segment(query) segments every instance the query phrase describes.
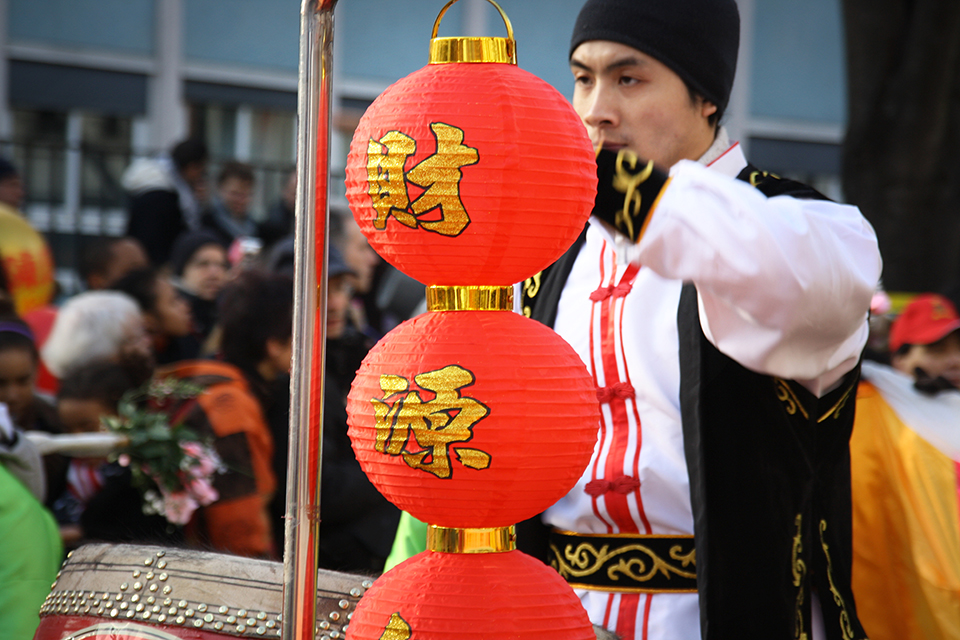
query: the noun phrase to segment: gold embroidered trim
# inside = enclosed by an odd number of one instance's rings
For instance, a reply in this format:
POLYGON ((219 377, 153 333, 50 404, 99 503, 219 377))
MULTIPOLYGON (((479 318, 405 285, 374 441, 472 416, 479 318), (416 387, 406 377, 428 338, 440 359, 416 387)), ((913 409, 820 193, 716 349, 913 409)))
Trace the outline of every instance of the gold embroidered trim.
MULTIPOLYGON (((522 290, 524 298, 532 299, 536 297, 540 290, 543 271, 540 271, 524 281, 522 290)), ((532 314, 532 308, 528 305, 524 305, 522 311, 523 315, 529 318, 532 314)))
POLYGON ((808 635, 804 628, 804 618, 802 609, 804 602, 804 589, 803 584, 806 573, 806 567, 805 563, 799 556, 802 552, 802 532, 801 528, 802 520, 802 514, 798 514, 795 519, 797 530, 796 534, 793 539, 793 543, 791 556, 792 562, 793 585, 798 588, 796 603, 795 640, 808 640, 808 635))
POLYGON ((516 550, 516 537, 515 526, 491 528, 450 528, 430 525, 427 530, 427 549, 434 552, 443 553, 463 553, 467 554, 482 553, 498 553, 516 550))
POLYGON ((784 403, 786 412, 790 415, 794 415, 799 411, 805 419, 809 419, 809 414, 791 388, 786 380, 779 378, 774 378, 776 388, 777 398, 784 403))
POLYGON ((826 520, 820 520, 819 533, 821 544, 827 563, 827 575, 830 587, 830 591, 833 596, 834 601, 841 610, 839 621, 844 640, 854 640, 854 633, 848 612, 843 598, 836 588, 832 574, 832 565, 829 550, 829 546, 824 542, 823 534, 827 527, 826 520))
MULTIPOLYGON (((567 545, 562 553, 555 544, 550 544, 557 564, 555 568, 572 586, 597 590, 622 590, 616 586, 606 589, 594 585, 577 583, 570 579, 582 578, 604 571, 609 580, 617 582, 622 578, 639 583, 647 582, 660 575, 668 579, 673 575, 692 580, 696 580, 695 565, 695 548, 685 554, 680 544, 670 546, 668 559, 663 558, 647 545, 639 543, 618 546, 611 549, 610 543, 598 547, 585 542, 577 545, 567 545), (617 558, 629 552, 638 552, 649 558, 617 558)), ((633 587, 634 592, 645 592, 653 590, 633 587)), ((657 536, 665 538, 687 537, 692 540, 692 536, 657 536)), ((608 537, 632 537, 642 540, 645 536, 613 536, 608 537)), ((656 591, 670 591, 677 592, 681 590, 660 589, 656 591)), ((683 591, 696 592, 695 588, 683 591)))
POLYGON ((432 285, 427 287, 426 292, 427 307, 430 312, 467 310, 478 311, 509 311, 513 309, 513 286, 446 286, 432 285))
POLYGON ((841 410, 846 404, 848 400, 851 396, 857 384, 855 381, 853 384, 849 386, 847 390, 833 407, 818 419, 818 423, 822 423, 831 416, 835 419, 839 419, 841 410))

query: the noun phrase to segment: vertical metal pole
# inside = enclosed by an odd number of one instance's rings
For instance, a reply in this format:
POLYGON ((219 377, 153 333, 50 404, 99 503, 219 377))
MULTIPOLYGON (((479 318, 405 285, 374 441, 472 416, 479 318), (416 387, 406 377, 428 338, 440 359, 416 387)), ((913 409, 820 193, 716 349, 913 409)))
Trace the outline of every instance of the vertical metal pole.
POLYGON ((301 10, 300 55, 298 95, 298 148, 295 244, 295 287, 291 397, 290 441, 284 553, 284 598, 282 637, 288 640, 311 640, 315 637, 317 557, 320 516, 320 480, 326 323, 326 283, 330 120, 330 107, 334 0, 303 0, 301 10))

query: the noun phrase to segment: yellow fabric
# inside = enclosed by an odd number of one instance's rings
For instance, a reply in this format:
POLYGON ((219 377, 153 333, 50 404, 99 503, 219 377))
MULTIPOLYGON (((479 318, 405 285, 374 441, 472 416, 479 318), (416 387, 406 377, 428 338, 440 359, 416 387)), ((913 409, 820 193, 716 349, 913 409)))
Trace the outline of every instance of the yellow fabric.
POLYGON ((852 582, 859 617, 871 640, 917 640, 960 639, 960 508, 958 504, 957 464, 904 424, 878 391, 869 382, 862 382, 858 393, 856 421, 851 441, 854 558, 852 582))

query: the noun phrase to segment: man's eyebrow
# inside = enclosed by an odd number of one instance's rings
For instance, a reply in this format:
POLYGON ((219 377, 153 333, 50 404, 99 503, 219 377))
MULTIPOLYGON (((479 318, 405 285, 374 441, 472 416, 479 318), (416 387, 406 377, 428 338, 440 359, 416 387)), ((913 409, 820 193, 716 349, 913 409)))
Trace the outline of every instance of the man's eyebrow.
MULTIPOLYGON (((630 55, 622 58, 618 58, 604 67, 603 72, 610 72, 620 68, 638 66, 644 66, 646 61, 635 56, 630 55)), ((589 72, 595 72, 592 68, 586 64, 571 57, 570 66, 589 72)))

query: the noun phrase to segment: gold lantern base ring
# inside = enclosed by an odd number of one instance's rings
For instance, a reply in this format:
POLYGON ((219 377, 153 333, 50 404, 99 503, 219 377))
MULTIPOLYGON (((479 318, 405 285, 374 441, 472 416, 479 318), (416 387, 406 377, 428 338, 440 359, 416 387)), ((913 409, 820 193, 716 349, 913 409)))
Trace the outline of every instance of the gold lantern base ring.
POLYGON ((490 528, 450 528, 430 525, 427 530, 427 550, 439 553, 460 553, 465 554, 488 553, 500 553, 516 550, 516 537, 515 526, 490 528))
POLYGON ((430 312, 445 311, 509 311, 513 309, 513 286, 448 286, 432 285, 427 287, 426 294, 427 307, 430 312))

